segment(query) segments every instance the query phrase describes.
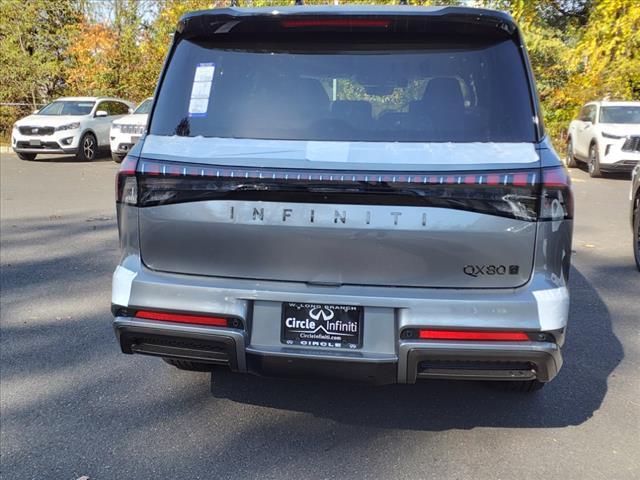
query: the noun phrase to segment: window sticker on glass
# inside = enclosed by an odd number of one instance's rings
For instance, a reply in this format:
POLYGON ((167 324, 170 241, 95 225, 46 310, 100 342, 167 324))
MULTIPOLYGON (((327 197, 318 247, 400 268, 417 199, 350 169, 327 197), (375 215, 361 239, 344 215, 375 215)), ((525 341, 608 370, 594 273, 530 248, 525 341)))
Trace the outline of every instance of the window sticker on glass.
POLYGON ((212 83, 215 71, 215 65, 212 63, 199 63, 196 68, 192 87, 189 108, 189 117, 202 117, 206 116, 207 112, 212 83))
POLYGON ((189 106, 189 117, 198 116, 205 116, 207 112, 208 104, 208 98, 191 98, 189 106))

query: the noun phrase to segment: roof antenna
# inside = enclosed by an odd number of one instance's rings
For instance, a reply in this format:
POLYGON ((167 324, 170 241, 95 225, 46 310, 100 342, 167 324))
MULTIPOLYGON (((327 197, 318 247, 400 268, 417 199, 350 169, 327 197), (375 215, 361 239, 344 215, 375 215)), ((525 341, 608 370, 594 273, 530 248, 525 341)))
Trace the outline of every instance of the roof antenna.
POLYGON ((304 0, 295 0, 295 5, 297 6, 304 5, 304 0))
POLYGON ((399 0, 398 4, 401 5, 409 5, 408 0, 399 0))
POLYGON ((231 0, 230 5, 232 7, 237 7, 239 6, 238 1, 239 0, 231 0))

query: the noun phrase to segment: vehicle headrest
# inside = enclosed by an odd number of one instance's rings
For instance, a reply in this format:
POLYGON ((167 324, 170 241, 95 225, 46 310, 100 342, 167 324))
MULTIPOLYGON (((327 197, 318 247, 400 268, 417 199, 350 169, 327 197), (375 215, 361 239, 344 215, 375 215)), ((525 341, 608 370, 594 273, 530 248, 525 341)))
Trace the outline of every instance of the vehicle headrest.
POLYGON ((464 100, 459 81, 455 78, 451 77, 439 77, 429 81, 425 90, 422 100, 425 103, 429 104, 444 105, 448 104, 451 106, 460 107, 458 106, 464 107, 464 100))
POLYGON ((372 107, 369 102, 362 100, 338 100, 332 103, 332 112, 334 116, 342 118, 352 122, 365 121, 370 121, 372 118, 372 107))

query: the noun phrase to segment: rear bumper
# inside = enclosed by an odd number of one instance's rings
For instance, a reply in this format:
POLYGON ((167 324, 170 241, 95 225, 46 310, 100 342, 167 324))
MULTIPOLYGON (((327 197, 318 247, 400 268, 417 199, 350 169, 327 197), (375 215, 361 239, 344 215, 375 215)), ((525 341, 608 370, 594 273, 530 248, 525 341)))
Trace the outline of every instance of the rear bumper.
POLYGON ((261 375, 312 378, 327 378, 376 384, 413 383, 420 379, 437 378, 473 380, 537 380, 548 382, 556 376, 562 364, 560 346, 551 342, 488 342, 398 341, 396 354, 363 355, 358 352, 344 352, 279 348, 258 348, 249 346, 248 334, 243 330, 181 325, 124 317, 116 317, 114 327, 122 352, 130 354, 141 354, 227 366, 234 371, 261 375))

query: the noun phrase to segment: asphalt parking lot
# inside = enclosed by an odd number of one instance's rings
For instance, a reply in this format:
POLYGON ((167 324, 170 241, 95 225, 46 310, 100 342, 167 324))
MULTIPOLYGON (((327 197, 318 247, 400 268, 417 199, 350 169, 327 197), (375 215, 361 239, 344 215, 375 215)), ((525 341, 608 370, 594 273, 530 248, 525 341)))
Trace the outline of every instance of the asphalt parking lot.
POLYGON ((629 480, 640 478, 640 276, 633 261, 629 223, 628 176, 591 180, 584 171, 573 170, 576 202, 571 317, 564 367, 557 379, 536 395, 502 393, 477 383, 433 381, 411 386, 366 387, 341 384, 277 380, 228 374, 216 375, 212 386, 210 374, 181 372, 157 359, 120 354, 111 328, 110 281, 118 256, 113 191, 116 165, 107 158, 91 163, 77 163, 72 157, 55 157, 27 163, 3 152, 0 162, 1 186, 1 479, 157 479, 268 478, 323 479, 327 478, 404 479, 522 479, 544 478, 629 480))

